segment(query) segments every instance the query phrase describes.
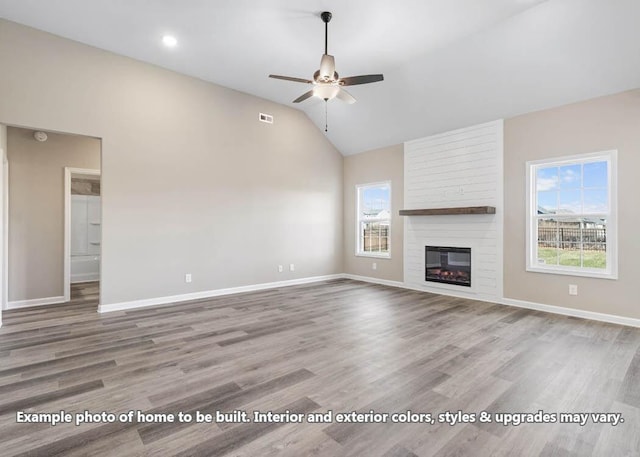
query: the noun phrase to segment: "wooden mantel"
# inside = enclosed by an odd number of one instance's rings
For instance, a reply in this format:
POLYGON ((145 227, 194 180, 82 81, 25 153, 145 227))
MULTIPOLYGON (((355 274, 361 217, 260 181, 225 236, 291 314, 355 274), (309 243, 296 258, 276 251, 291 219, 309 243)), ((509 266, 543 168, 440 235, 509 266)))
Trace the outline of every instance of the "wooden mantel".
POLYGON ((495 214, 496 208, 492 206, 476 206, 472 207, 461 207, 439 208, 417 209, 408 210, 407 208, 399 211, 399 216, 420 216, 443 215, 455 215, 478 214, 495 214))

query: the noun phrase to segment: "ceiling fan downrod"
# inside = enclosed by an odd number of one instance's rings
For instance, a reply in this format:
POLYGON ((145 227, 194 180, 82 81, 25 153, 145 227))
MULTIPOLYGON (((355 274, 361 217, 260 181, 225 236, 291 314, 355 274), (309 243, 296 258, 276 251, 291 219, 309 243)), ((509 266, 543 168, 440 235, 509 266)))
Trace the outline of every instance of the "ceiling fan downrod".
MULTIPOLYGON (((321 18, 325 24, 325 47, 324 54, 327 55, 328 53, 328 24, 332 18, 332 13, 327 11, 321 13, 321 18)), ((325 133, 328 132, 328 100, 329 99, 325 98, 325 133)))
POLYGON ((330 21, 332 17, 332 13, 327 11, 324 12, 320 14, 323 21, 325 24, 325 50, 324 54, 328 54, 328 24, 330 21))
POLYGON ((353 104, 357 100, 344 88, 348 86, 367 84, 384 80, 383 74, 374 74, 344 77, 340 77, 336 70, 335 60, 334 56, 328 54, 328 24, 332 18, 332 13, 328 11, 323 11, 320 16, 325 25, 325 49, 320 62, 320 66, 311 79, 270 74, 270 78, 278 79, 311 85, 311 90, 309 90, 294 100, 293 103, 300 103, 314 96, 327 101, 337 98, 348 104, 353 104))

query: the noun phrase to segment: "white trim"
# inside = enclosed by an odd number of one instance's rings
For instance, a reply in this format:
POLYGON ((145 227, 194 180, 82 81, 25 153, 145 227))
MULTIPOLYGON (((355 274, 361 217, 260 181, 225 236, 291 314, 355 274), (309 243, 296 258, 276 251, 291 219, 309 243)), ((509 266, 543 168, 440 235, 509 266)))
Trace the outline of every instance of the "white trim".
POLYGON ((13 301, 8 303, 6 309, 14 309, 31 307, 38 306, 56 304, 60 304, 65 302, 65 296, 57 296, 55 297, 48 297, 36 299, 22 300, 13 301))
MULTIPOLYGON (((328 275, 267 283, 206 291, 193 293, 103 305, 99 305, 98 312, 103 313, 149 307, 226 295, 299 285, 338 279, 346 279, 429 293, 452 297, 535 310, 555 314, 575 317, 633 327, 640 327, 640 319, 556 306, 506 298, 497 301, 479 297, 475 298, 449 291, 439 293, 426 291, 422 289, 408 285, 402 282, 350 274, 333 274, 328 275)), ((60 299, 64 297, 56 297, 60 299)))
MULTIPOLYGON (((435 294, 471 300, 503 305, 534 310, 561 315, 581 318, 590 320, 640 328, 640 319, 595 312, 578 309, 538 303, 506 298, 497 301, 479 297, 473 298, 453 292, 444 292, 435 294)), ((407 289, 421 292, 434 293, 400 282, 348 274, 344 274, 343 277, 349 279, 407 289)))
MULTIPOLYGON (((385 181, 361 184, 355 184, 356 196, 356 219, 356 228, 355 233, 356 237, 355 248, 355 256, 362 257, 373 257, 390 259, 392 246, 391 245, 393 212, 392 211, 392 181, 390 180, 385 181), (359 234, 361 221, 360 216, 360 189, 367 187, 375 187, 377 186, 388 186, 389 190, 389 212, 387 241, 388 251, 387 253, 369 253, 360 250, 361 246, 359 234)), ((367 222, 383 222, 387 219, 376 219, 374 220, 370 220, 367 222)))
MULTIPOLYGON (((402 280, 403 287, 406 287, 405 283, 407 276, 407 270, 408 248, 409 243, 407 241, 409 238, 409 226, 411 222, 407 216, 407 220, 403 221, 403 236, 402 240, 403 256, 403 282, 402 280)), ((403 184, 403 202, 406 202, 407 198, 407 179, 408 171, 407 150, 407 146, 411 144, 411 142, 405 142, 403 145, 403 175, 404 179, 403 184)), ((413 140, 414 142, 419 140, 413 140)))
POLYGON ((71 299, 70 289, 71 281, 71 269, 70 265, 71 261, 71 244, 70 240, 71 222, 71 182, 73 174, 91 175, 96 176, 101 176, 101 170, 65 167, 64 184, 64 270, 63 275, 64 301, 67 302, 71 299))
MULTIPOLYGON (((496 296, 499 298, 504 296, 504 207, 504 181, 505 177, 504 172, 504 119, 500 119, 496 121, 497 136, 499 140, 497 144, 497 171, 496 208, 496 213, 494 217, 497 218, 496 253, 496 296)), ((476 248, 476 256, 478 255, 476 248)))
POLYGON ((0 229, 2 233, 2 273, 0 279, 2 283, 0 295, 0 327, 1 325, 1 309, 7 309, 8 301, 8 262, 9 257, 8 242, 9 236, 8 232, 9 204, 9 169, 8 154, 6 150, 3 150, 1 155, 2 165, 2 197, 0 202, 2 214, 2 225, 0 229))
POLYGON ((407 288, 403 282, 397 281, 388 280, 377 278, 363 276, 348 274, 344 274, 341 276, 345 279, 360 281, 388 286, 393 287, 403 288, 407 288))
MULTIPOLYGON (((527 194, 526 201, 527 205, 526 212, 526 262, 525 269, 529 272, 587 277, 614 280, 618 280, 618 248, 617 205, 617 160, 618 150, 608 150, 532 161, 526 161, 526 186, 527 194), (594 161, 606 161, 608 165, 608 198, 607 231, 606 256, 607 268, 603 270, 578 267, 555 265, 542 266, 534 262, 538 244, 533 239, 533 226, 534 222, 544 216, 537 216, 538 205, 537 198, 535 173, 539 166, 561 166, 565 164, 578 163, 582 164, 594 161)), ((551 214, 546 217, 570 217, 572 214, 551 214)), ((573 215, 577 217, 590 217, 589 213, 581 213, 573 215)))
POLYGON ((566 267, 555 265, 547 267, 527 266, 526 271, 534 273, 552 274, 573 276, 580 277, 586 277, 600 279, 614 280, 618 279, 617 274, 611 274, 607 273, 602 270, 583 268, 579 270, 574 269, 571 267, 566 267))
POLYGON ((163 305, 174 303, 240 293, 264 290, 282 287, 305 284, 336 279, 341 279, 345 276, 341 274, 328 275, 304 278, 274 282, 205 291, 185 294, 124 302, 108 304, 100 304, 98 308, 99 313, 127 310, 145 307, 163 305))
POLYGON ((379 259, 391 259, 391 256, 387 254, 364 253, 363 253, 356 253, 355 256, 358 257, 378 258, 379 259))
POLYGON ((386 285, 392 287, 396 287, 420 292, 466 299, 466 300, 479 301, 490 303, 497 303, 494 299, 485 298, 481 296, 475 297, 471 297, 465 293, 458 293, 454 290, 447 290, 444 288, 440 291, 434 291, 407 284, 403 282, 382 279, 370 277, 347 274, 343 274, 342 278, 366 282, 375 284, 386 285))
POLYGON ((634 327, 640 327, 640 319, 595 312, 572 308, 563 307, 532 302, 507 298, 503 298, 501 303, 505 305, 541 311, 556 314, 575 317, 597 321, 610 323, 634 327))

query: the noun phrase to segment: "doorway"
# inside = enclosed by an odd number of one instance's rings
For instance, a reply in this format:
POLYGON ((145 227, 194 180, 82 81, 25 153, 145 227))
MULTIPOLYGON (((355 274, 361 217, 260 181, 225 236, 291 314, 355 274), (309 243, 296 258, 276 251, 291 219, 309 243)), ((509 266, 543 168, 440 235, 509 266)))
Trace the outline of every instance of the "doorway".
POLYGON ((3 211, 3 235, 6 239, 2 280, 3 306, 5 310, 38 306, 42 307, 63 304, 72 300, 72 276, 76 270, 79 288, 93 297, 96 310, 99 302, 99 286, 101 265, 102 231, 101 202, 92 197, 101 198, 101 140, 93 137, 21 127, 6 126, 7 179, 2 182, 2 198, 8 202, 3 211), (96 194, 80 196, 85 199, 87 249, 76 252, 79 267, 72 266, 71 226, 74 194, 96 194))
POLYGON ((64 237, 65 253, 64 276, 64 301, 68 302, 77 298, 95 294, 99 287, 100 274, 102 221, 101 214, 101 172, 97 169, 85 169, 65 167, 65 216, 64 237))

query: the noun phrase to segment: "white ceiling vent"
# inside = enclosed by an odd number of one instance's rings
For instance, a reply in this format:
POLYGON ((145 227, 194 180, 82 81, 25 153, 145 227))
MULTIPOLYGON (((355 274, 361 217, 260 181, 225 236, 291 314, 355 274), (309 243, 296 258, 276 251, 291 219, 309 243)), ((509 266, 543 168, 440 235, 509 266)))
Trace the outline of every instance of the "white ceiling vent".
POLYGON ((259 120, 266 123, 273 124, 273 116, 268 114, 260 113, 259 114, 259 120))

